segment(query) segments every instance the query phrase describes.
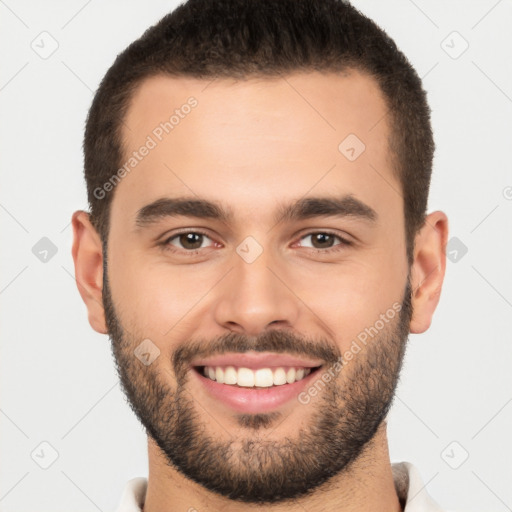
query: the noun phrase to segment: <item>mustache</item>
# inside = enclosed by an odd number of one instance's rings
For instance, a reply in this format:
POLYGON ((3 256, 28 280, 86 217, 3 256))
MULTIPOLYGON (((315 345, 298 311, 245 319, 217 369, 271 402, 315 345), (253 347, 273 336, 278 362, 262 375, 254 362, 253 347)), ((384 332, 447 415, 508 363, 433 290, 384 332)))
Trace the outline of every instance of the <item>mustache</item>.
POLYGON ((189 367, 193 359, 207 357, 228 353, 244 353, 248 351, 284 353, 316 359, 321 359, 328 363, 334 363, 341 358, 341 353, 338 347, 325 339, 313 340, 301 335, 282 330, 268 330, 256 337, 232 332, 217 337, 212 340, 204 340, 190 341, 183 344, 173 352, 172 361, 177 376, 189 367))

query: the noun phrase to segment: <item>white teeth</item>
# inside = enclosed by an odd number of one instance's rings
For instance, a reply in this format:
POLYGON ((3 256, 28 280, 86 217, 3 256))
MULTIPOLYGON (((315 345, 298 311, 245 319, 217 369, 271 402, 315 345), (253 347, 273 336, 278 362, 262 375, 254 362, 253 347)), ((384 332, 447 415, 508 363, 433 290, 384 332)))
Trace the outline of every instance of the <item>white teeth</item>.
POLYGON ((284 369, 282 368, 277 368, 273 373, 273 381, 274 385, 281 385, 286 384, 286 373, 284 369))
POLYGON ((262 368, 255 370, 243 367, 235 368, 234 366, 220 367, 221 366, 213 367, 206 366, 203 370, 205 376, 220 383, 231 385, 237 385, 243 387, 268 387, 289 384, 301 380, 311 373, 311 368, 280 367, 275 369, 267 368, 262 368))
POLYGON ((224 383, 224 373, 222 369, 223 368, 217 367, 215 370, 215 377, 216 381, 220 383, 224 383))
POLYGON ((232 366, 227 366, 224 372, 224 383, 232 385, 237 383, 237 370, 232 366))
MULTIPOLYGON (((245 387, 254 387, 255 383, 255 376, 253 371, 247 368, 239 368, 237 378, 237 385, 245 387)), ((219 370, 219 367, 216 368, 219 370)))
POLYGON ((295 378, 296 374, 295 368, 289 368, 286 374, 286 379, 287 383, 291 384, 291 383, 295 382, 295 378))
POLYGON ((254 385, 260 387, 268 387, 273 386, 273 377, 272 370, 268 368, 262 368, 264 369, 259 369, 254 372, 255 377, 254 380, 254 385))

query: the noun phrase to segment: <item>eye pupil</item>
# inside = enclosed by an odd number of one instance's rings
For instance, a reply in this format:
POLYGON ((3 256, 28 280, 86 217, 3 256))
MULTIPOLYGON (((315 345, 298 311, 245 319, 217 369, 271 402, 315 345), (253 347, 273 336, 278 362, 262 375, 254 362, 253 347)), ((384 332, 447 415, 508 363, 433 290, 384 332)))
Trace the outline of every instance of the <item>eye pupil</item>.
POLYGON ((201 247, 202 243, 202 239, 203 235, 198 233, 188 233, 180 235, 180 242, 182 246, 188 249, 197 249, 201 247))
POLYGON ((325 233, 316 233, 312 238, 313 242, 313 246, 317 247, 315 244, 320 241, 320 245, 319 248, 324 248, 327 244, 327 248, 331 246, 330 242, 332 242, 333 236, 325 233))

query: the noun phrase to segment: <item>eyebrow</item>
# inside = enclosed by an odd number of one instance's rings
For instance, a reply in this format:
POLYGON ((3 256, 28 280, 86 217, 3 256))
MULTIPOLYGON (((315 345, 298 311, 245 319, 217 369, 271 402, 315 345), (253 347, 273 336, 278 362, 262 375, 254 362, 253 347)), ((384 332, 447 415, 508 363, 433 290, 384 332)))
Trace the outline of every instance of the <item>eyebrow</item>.
MULTIPOLYGON (((318 217, 352 217, 375 223, 378 217, 376 210, 349 194, 341 197, 312 197, 302 198, 291 204, 278 206, 274 219, 275 223, 298 221, 318 217)), ((156 223, 162 219, 183 216, 204 219, 212 219, 227 223, 231 222, 234 218, 232 211, 223 207, 219 204, 205 199, 186 197, 161 198, 139 209, 136 215, 135 224, 137 228, 144 228, 156 223)))

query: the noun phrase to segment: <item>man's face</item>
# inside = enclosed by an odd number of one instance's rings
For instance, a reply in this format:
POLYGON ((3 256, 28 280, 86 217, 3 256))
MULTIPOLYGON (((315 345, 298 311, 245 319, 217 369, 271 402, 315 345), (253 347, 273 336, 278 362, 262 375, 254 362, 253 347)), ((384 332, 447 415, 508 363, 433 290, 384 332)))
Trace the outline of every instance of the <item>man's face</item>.
POLYGON ((397 380, 411 318, 401 186, 392 172, 388 148, 389 125, 383 98, 374 80, 355 72, 348 74, 296 74, 273 80, 216 80, 212 82, 181 78, 155 77, 144 82, 134 97, 125 119, 125 163, 137 150, 137 162, 115 188, 103 286, 106 319, 120 376, 130 404, 170 465, 202 485, 225 496, 247 502, 275 502, 303 495, 346 467, 360 454, 387 412, 397 380), (165 207, 148 206, 156 201, 176 198, 213 203, 217 208, 183 204, 178 215, 165 215, 165 207), (237 377, 239 385, 213 381, 204 366, 219 380, 237 377), (198 102, 193 108, 183 107, 191 96, 198 102), (178 110, 172 127, 162 126, 178 110), (286 208, 300 201, 304 204, 284 214, 286 208), (255 375, 257 387, 249 387, 255 375))

